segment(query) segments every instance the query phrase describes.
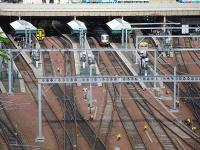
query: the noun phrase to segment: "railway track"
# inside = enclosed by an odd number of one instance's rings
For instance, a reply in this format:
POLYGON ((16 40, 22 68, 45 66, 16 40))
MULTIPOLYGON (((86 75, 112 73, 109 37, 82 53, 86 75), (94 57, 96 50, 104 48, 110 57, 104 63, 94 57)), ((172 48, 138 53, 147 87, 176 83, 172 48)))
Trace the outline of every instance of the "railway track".
MULTIPOLYGON (((187 94, 186 94, 183 92, 180 93, 188 97, 199 97, 198 90, 199 92, 199 88, 195 85, 197 84, 191 83, 183 83, 183 85, 185 89, 187 94)), ((200 124, 200 105, 197 100, 193 99, 190 100, 186 102, 188 103, 186 103, 197 119, 200 124)), ((186 66, 181 52, 176 52, 175 55, 177 63, 178 68, 180 73, 178 74, 188 74, 189 72, 186 66)), ((179 44, 182 43, 182 47, 191 48, 191 46, 190 42, 188 38, 184 39, 186 38, 181 38, 176 40, 179 40, 179 42, 175 42, 179 44)))
MULTIPOLYGON (((137 105, 148 123, 152 130, 156 136, 159 142, 163 149, 177 149, 176 145, 175 144, 171 139, 165 130, 160 123, 160 122, 157 121, 157 119, 147 104, 144 100, 145 98, 140 95, 139 92, 143 89, 137 90, 131 90, 135 88, 133 85, 134 84, 129 84, 125 86, 127 87, 127 89, 137 103, 141 104, 139 105, 137 105), (155 127, 156 125, 156 129, 155 127), (150 111, 147 111, 148 110, 150 111)), ((117 72, 121 75, 130 75, 130 73, 125 70, 123 64, 119 64, 118 62, 120 62, 119 58, 115 55, 113 53, 113 57, 115 58, 116 63, 113 63, 114 61, 112 58, 112 62, 114 65, 114 67, 120 66, 121 66, 121 69, 118 67, 117 72)))
MULTIPOLYGON (((147 114, 148 111, 149 113, 148 116, 146 113, 146 119, 147 118, 150 118, 150 127, 151 125, 151 121, 152 119, 154 123, 155 122, 157 121, 158 125, 159 123, 162 130, 163 128, 163 133, 161 132, 159 128, 158 131, 154 131, 157 129, 153 129, 155 134, 157 137, 163 148, 167 148, 166 149, 170 147, 173 149, 177 149, 178 145, 179 146, 181 145, 175 140, 172 141, 170 138, 169 134, 168 136, 164 128, 166 128, 172 132, 174 134, 180 138, 188 146, 193 149, 193 148, 197 148, 199 144, 199 140, 196 140, 194 135, 191 136, 191 133, 188 133, 183 127, 179 125, 177 121, 170 120, 165 116, 162 113, 162 118, 159 117, 161 117, 161 113, 155 108, 153 108, 155 114, 152 113, 148 107, 147 101, 141 101, 143 100, 144 100, 144 97, 142 97, 137 99, 141 100, 140 101, 136 100, 137 101, 139 105, 143 106, 143 110, 144 108, 145 109, 147 114), (195 146, 190 143, 187 143, 187 141, 181 137, 174 131, 167 126, 171 124, 179 128, 181 128, 182 131, 190 136, 196 143, 196 145, 195 146), (167 121, 163 123, 164 120, 168 120, 167 121), (161 136, 164 135, 165 138, 164 138, 161 136), (152 118, 152 117, 155 119, 154 121, 152 118), (152 116, 150 116, 151 114, 152 116), (159 134, 161 134, 162 133, 162 135, 159 134), (175 144, 176 142, 176 146, 175 144), (148 117, 149 116, 151 117, 148 117), (172 142, 169 142, 170 141, 172 142)), ((153 124, 152 123, 152 128, 156 127, 153 124)), ((118 65, 117 66, 121 65, 118 62, 118 65)), ((119 71, 120 75, 122 71, 119 71)), ((129 87, 132 84, 128 84, 129 87)), ((138 91, 142 91, 142 89, 138 90, 138 91)), ((128 73, 130 71, 127 71, 127 75, 128 73)), ((135 95, 135 93, 134 93, 131 95, 135 95)), ((151 107, 153 107, 154 106, 152 104, 151 107)), ((117 67, 118 69, 120 68, 118 67, 117 67)), ((130 88, 133 89, 133 87, 130 88)), ((140 92, 138 92, 139 95, 140 92)), ((144 114, 144 110, 143 111, 144 114)), ((112 61, 113 63, 113 60, 112 61)))
MULTIPOLYGON (((188 74, 188 71, 184 64, 184 62, 182 56, 180 52, 176 52, 175 55, 178 61, 177 60, 178 64, 179 69, 180 68, 177 72, 178 75, 180 75, 184 73, 184 74, 188 74)), ((168 70, 170 74, 173 74, 173 70, 174 68, 166 61, 162 58, 157 61, 162 65, 168 70)), ((195 52, 189 52, 189 53, 191 57, 194 61, 194 62, 198 62, 197 64, 199 65, 199 61, 198 57, 195 56, 199 55, 195 52)), ((180 43, 178 38, 174 38, 174 42, 173 40, 174 47, 180 47, 180 44, 180 43)), ((184 96, 185 97, 192 96, 187 93, 189 92, 186 92, 181 89, 180 90, 180 95, 184 96)), ((190 39, 188 38, 185 39, 187 40, 183 39, 182 42, 185 41, 187 43, 186 46, 186 47, 191 48, 190 39)), ((189 90, 188 89, 187 86, 191 84, 194 84, 192 83, 188 84, 184 83, 185 89, 189 90)), ((166 83, 168 87, 173 88, 173 85, 170 83, 166 83)), ((191 89, 194 89, 194 87, 191 87, 191 89)), ((192 107, 190 106, 188 107, 192 109, 192 107)), ((184 47, 183 44, 181 47, 184 47)), ((162 71, 159 72, 162 74, 162 71)), ((187 100, 186 103, 188 102, 187 100)), ((192 64, 194 64, 193 62, 192 64)), ((196 91, 197 93, 197 90, 196 91)))
MULTIPOLYGON (((60 86, 57 84, 53 85, 55 86, 50 87, 51 90, 53 94, 57 97, 59 101, 60 107, 65 113, 64 112, 65 117, 63 118, 65 118, 63 128, 65 132, 66 130, 64 137, 63 136, 65 142, 70 139, 71 143, 72 141, 73 148, 76 144, 77 146, 76 139, 76 134, 74 125, 75 127, 73 120, 71 123, 71 114, 68 113, 68 111, 65 111, 65 107, 68 107, 64 103, 66 95, 64 95, 61 91, 60 93, 61 89, 60 86), (62 105, 64 104, 64 106, 62 105)), ((45 76, 54 76, 54 74, 52 66, 51 59, 49 53, 50 52, 46 52, 44 53, 43 54, 44 68, 45 72, 45 76)), ((40 46, 41 44, 43 48, 46 48, 46 44, 45 46, 44 42, 40 42, 40 46)), ((64 147, 67 148, 67 146, 68 142, 63 143, 65 144, 64 147)), ((61 52, 61 54, 63 58, 67 55, 63 55, 61 52)), ((51 42, 50 40, 46 38, 49 42, 51 42)), ((56 121, 55 119, 54 121, 56 121)))
MULTIPOLYGON (((134 149, 146 149, 146 147, 142 140, 140 135, 129 113, 123 101, 118 97, 120 97, 120 93, 117 87, 113 84, 108 84, 107 87, 108 90, 110 95, 111 95, 112 101, 114 105, 115 109, 116 109, 119 116, 121 122, 126 133, 128 137, 129 142, 133 150, 134 149)), ((99 64, 100 72, 102 72, 103 75, 107 75, 111 73, 106 69, 105 68, 107 67, 105 63, 104 65, 104 61, 103 54, 101 54, 105 52, 101 52, 100 61, 101 63, 99 64), (103 68, 105 69, 102 69, 103 68)), ((109 125, 107 125, 107 130, 109 129, 109 125)), ((106 55, 105 53, 104 55, 106 55)))
MULTIPOLYGON (((83 117, 78 110, 74 112, 74 103, 73 86, 71 86, 67 91, 69 91, 65 94, 67 101, 66 99, 65 104, 68 115, 66 115, 66 119, 69 121, 70 120, 76 121, 78 126, 81 133, 84 137, 92 149, 97 150, 103 150, 105 149, 105 145, 104 144, 99 138, 93 130, 89 124, 83 117)), ((63 105, 64 103, 62 99, 63 99, 64 93, 58 84, 54 84, 56 85, 51 88, 54 88, 53 91, 57 91, 54 94, 56 95, 63 105)), ((75 66, 72 64, 71 63, 73 59, 73 57, 72 53, 69 53, 68 60, 65 60, 71 64, 71 71, 69 72, 73 73, 74 72, 72 68, 75 66)), ((59 37, 60 41, 63 45, 67 45, 65 37, 59 37)), ((67 87, 69 87, 68 84, 67 87)))
POLYGON ((12 122, 9 119, 7 113, 3 110, 0 111, 1 112, 0 121, 0 133, 2 136, 2 137, 6 144, 9 150, 23 150, 27 149, 23 146, 23 142, 19 135, 19 134, 15 129, 13 126, 12 122))
MULTIPOLYGON (((114 117, 113 108, 114 110, 112 100, 110 95, 109 92, 108 93, 106 89, 106 98, 107 99, 106 103, 104 107, 104 111, 101 119, 99 128, 98 130, 100 137, 105 144, 107 145, 108 140, 108 136, 111 130, 113 122, 113 115, 114 117)), ((88 42, 91 48, 96 48, 97 42, 93 37, 90 37, 88 40, 88 42)), ((96 62, 99 62, 99 53, 97 52, 93 52, 96 62)), ((106 85, 105 88, 108 89, 108 88, 106 85)))
MULTIPOLYGON (((146 149, 146 148, 142 140, 140 135, 139 134, 137 129, 130 115, 123 102, 119 97, 120 97, 120 94, 117 88, 112 84, 107 84, 108 90, 112 98, 112 100, 117 111, 123 126, 125 130, 128 137, 130 143, 132 147, 132 149, 146 149), (136 139, 138 140, 135 140, 136 139)), ((101 64, 100 67, 100 68, 104 67, 105 69, 106 65, 101 64)), ((102 75, 107 75, 110 73, 108 72, 104 74, 102 75)))
MULTIPOLYGON (((7 113, 5 109, 1 109, 0 112, 0 133, 6 144, 9 149, 10 150, 26 150, 26 149, 23 145, 23 141, 20 135, 17 130, 14 126, 7 113)), ((3 45, 6 47, 4 48, 9 48, 13 46, 11 43, 10 43, 3 45)), ((0 105, 4 105, 1 103, 0 101, 0 105)))
MULTIPOLYGON (((180 90, 180 95, 184 97, 195 97, 195 93, 197 94, 199 90, 199 88, 193 83, 182 83, 184 87, 185 90, 181 89, 180 90)), ((177 72, 178 75, 187 74, 188 74, 188 71, 185 65, 184 61, 182 57, 182 53, 180 52, 176 52, 174 53, 176 58, 176 63, 178 67, 177 72)), ((196 103, 198 102, 194 99, 188 100, 183 99, 186 103, 189 108, 193 113, 199 122, 199 111, 200 105, 196 103)), ((191 48, 190 40, 187 37, 186 40, 184 38, 180 39, 179 38, 174 38, 173 43, 174 47, 180 47, 180 41, 181 39, 182 44, 181 47, 184 47, 191 48)), ((173 73, 174 68, 165 60, 162 58, 161 57, 158 61, 164 68, 168 70, 170 74, 174 74, 173 73)), ((169 88, 173 89, 173 84, 171 83, 165 83, 169 88)), ((189 52, 190 56, 193 52, 189 52)), ((159 72, 162 74, 162 71, 159 72)), ((200 97, 198 96, 196 95, 196 97, 200 97)))
MULTIPOLYGON (((188 130, 188 128, 182 125, 177 123, 178 122, 173 122, 176 123, 177 128, 178 127, 184 132, 193 140, 198 144, 195 145, 199 145, 199 137, 195 135, 190 131, 192 130, 188 130)), ((184 65, 184 61, 183 61, 181 53, 178 53, 179 56, 175 58, 179 58, 178 59, 177 61, 180 66, 180 70, 177 71, 177 74, 182 74, 182 72, 187 72, 187 68, 184 65)), ((168 70, 168 73, 165 72, 164 74, 173 74, 173 67, 167 62, 162 58, 161 58, 158 60, 159 64, 160 64, 168 70)), ((182 91, 184 90, 180 89, 180 95, 184 97, 193 96, 187 93, 189 93, 188 88, 188 84, 183 84, 187 90, 188 91, 182 91)), ((193 108, 194 103, 190 103, 192 102, 188 100, 185 100, 183 99, 191 110, 194 111, 196 111, 193 108)), ((174 38, 174 46, 176 47, 180 47, 179 44, 179 40, 178 38, 174 38)), ((169 83, 165 83, 169 88, 173 89, 173 84, 169 83)), ((159 70, 160 74, 163 74, 163 71, 159 70)), ((193 87, 191 87, 189 88, 193 89, 193 87)), ((190 83, 189 85, 190 86, 190 83)))
MULTIPOLYGON (((46 111, 43 111, 43 115, 44 115, 51 128, 56 140, 59 149, 63 149, 63 143, 64 145, 63 136, 63 132, 64 134, 62 122, 60 121, 55 113, 52 109, 51 107, 46 100, 46 99, 43 95, 43 109, 46 111), (56 120, 56 122, 54 123, 51 122, 54 121, 56 120)), ((36 98, 37 92, 37 81, 32 71, 26 63, 24 59, 23 59, 21 55, 15 60, 16 64, 20 71, 28 88, 36 101, 37 100, 37 96, 36 98)), ((68 148, 70 149, 74 149, 71 140, 70 139, 65 141, 68 141, 68 148)), ((37 104, 37 101, 36 102, 37 104)))
MULTIPOLYGON (((150 121, 148 121, 149 125, 153 128, 152 129, 163 147, 165 149, 169 148, 171 146, 174 148, 176 149, 179 144, 174 140, 175 141, 169 140, 170 136, 168 135, 167 134, 164 128, 165 127, 166 129, 166 127, 173 132, 173 134, 177 135, 176 132, 172 131, 172 129, 169 129, 168 126, 173 125, 179 128, 180 128, 180 125, 175 121, 170 120, 162 115, 161 117, 161 114, 158 110, 156 111, 155 112, 156 108, 149 104, 151 103, 146 103, 149 101, 144 101, 145 97, 141 96, 140 92, 138 92, 143 90, 140 88, 141 89, 137 90, 137 94, 136 95, 135 90, 132 94, 133 97, 136 97, 136 102, 143 107, 143 111, 140 106, 140 108, 142 111, 146 119, 148 120, 148 117, 150 121), (158 125, 159 123, 161 128, 159 129, 159 126, 157 126, 158 128, 155 129, 154 126, 155 128, 156 121, 158 125), (153 113, 148 105, 150 105, 152 109, 154 109, 154 111, 153 113), (160 130, 163 129, 163 132, 160 130), (166 120, 168 121, 163 121, 166 120), (159 131, 154 131, 157 130, 159 131), (152 123, 153 121, 153 125, 152 123), (167 138, 168 136, 168 140, 167 138), (171 143, 169 142, 171 141, 171 143), (175 144, 176 142, 176 146, 175 144), (164 132, 166 133, 163 133, 164 132), (174 147, 173 146, 174 144, 174 147)), ((181 126, 181 128, 183 132, 188 134, 194 140, 195 140, 196 144, 195 146, 189 143, 187 143, 187 141, 179 136, 180 139, 184 141, 187 145, 188 146, 193 149, 193 148, 197 148, 199 144, 199 140, 196 141, 196 139, 189 133, 184 129, 183 130, 181 126)), ((132 89, 134 88, 132 84, 130 84, 126 85, 131 87, 129 88, 132 89)), ((128 70, 127 72, 126 75, 130 75, 128 70)), ((120 60, 116 61, 119 62, 120 62, 120 60)), ((118 66, 120 65, 119 63, 118 66)), ((138 84, 137 86, 139 87, 138 84)), ((131 94, 131 91, 130 92, 131 94)))
MULTIPOLYGON (((51 128, 54 135, 59 149, 63 149, 63 142, 64 144, 63 137, 63 127, 62 122, 60 122, 55 113, 52 109, 51 107, 46 100, 44 96, 43 97, 43 109, 45 109, 45 111, 43 111, 43 115, 44 115, 51 128), (57 120, 56 123, 52 123, 52 120, 57 120)), ((24 59, 21 55, 20 55, 16 57, 15 61, 16 65, 20 71, 27 87, 33 96, 36 103, 37 105, 37 96, 36 98, 37 92, 37 80, 34 75, 31 69, 28 65, 24 59)), ((73 149, 71 142, 68 142, 69 148, 69 149, 73 149)))

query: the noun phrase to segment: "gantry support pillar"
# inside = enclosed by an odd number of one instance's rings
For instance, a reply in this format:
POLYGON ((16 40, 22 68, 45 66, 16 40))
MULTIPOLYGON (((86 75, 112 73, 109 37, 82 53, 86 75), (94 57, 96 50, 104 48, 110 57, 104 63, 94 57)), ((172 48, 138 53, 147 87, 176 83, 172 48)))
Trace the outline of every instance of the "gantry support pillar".
POLYGON ((8 61, 8 95, 12 95, 13 93, 13 89, 12 91, 13 87, 13 61, 12 52, 10 51, 8 51, 8 55, 10 56, 10 61, 8 61))
POLYGON ((42 87, 41 83, 38 83, 38 135, 36 139, 37 142, 44 142, 45 139, 42 133, 42 87))

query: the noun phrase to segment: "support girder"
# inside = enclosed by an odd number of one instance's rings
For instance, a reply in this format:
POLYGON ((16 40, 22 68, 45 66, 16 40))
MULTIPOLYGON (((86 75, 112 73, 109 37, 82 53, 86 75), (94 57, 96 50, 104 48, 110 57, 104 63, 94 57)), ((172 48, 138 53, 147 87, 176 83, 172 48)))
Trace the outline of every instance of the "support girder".
MULTIPOLYGON (((75 49, 65 49, 61 48, 59 49, 4 49, 5 51, 18 52, 44 52, 59 51, 63 52, 64 51, 72 52, 76 51, 78 52, 90 50, 91 51, 121 51, 126 52, 135 51, 139 51, 143 50, 144 51, 163 51, 158 49, 152 48, 148 48, 150 49, 144 48, 133 49, 119 48, 115 49, 109 48, 99 48, 83 49, 79 49, 81 48, 75 49)), ((200 51, 200 47, 198 48, 172 48, 171 51, 200 51)), ((165 36, 161 36, 159 37, 163 37, 165 36)), ((139 37, 141 36, 136 36, 139 37)), ((155 36, 158 37, 160 36, 155 36)), ((146 37, 145 35, 144 37, 146 37)))
POLYGON ((200 75, 176 75, 178 76, 169 75, 167 76, 161 75, 157 76, 90 76, 76 76, 58 77, 46 77, 38 78, 38 83, 41 84, 46 84, 63 83, 61 84, 68 83, 66 84, 75 83, 123 83, 142 82, 182 82, 200 82, 200 75))

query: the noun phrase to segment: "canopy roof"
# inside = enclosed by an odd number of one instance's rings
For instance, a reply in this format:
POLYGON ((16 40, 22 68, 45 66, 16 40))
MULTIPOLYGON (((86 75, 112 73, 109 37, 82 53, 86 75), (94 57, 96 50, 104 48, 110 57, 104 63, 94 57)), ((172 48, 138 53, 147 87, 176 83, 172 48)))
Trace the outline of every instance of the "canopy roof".
POLYGON ((31 33, 35 33, 37 29, 37 28, 30 23, 24 20, 17 20, 15 21, 11 23, 10 22, 11 27, 15 30, 16 34, 21 34, 19 33, 24 34, 25 34, 25 30, 29 30, 30 31, 31 29, 31 33))
POLYGON ((111 21, 107 23, 106 23, 108 27, 109 27, 113 34, 114 33, 121 33, 121 30, 124 29, 131 30, 131 26, 129 22, 128 24, 128 22, 123 20, 124 19, 119 18, 115 18, 117 19, 114 19, 111 21))
POLYGON ((87 29, 84 22, 82 22, 78 20, 73 20, 67 23, 67 25, 74 31, 72 32, 79 33, 80 29, 84 30, 82 31, 87 31, 87 29))

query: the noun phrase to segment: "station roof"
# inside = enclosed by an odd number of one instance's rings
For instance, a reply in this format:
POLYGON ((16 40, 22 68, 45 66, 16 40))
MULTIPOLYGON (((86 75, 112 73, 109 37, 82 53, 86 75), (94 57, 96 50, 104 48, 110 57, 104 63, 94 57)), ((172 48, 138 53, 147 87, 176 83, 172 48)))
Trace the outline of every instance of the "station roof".
POLYGON ((3 38, 7 38, 6 34, 4 32, 0 26, 0 37, 3 38))
POLYGON ((114 34, 117 33, 115 34, 121 33, 122 29, 124 29, 131 30, 131 26, 129 22, 128 24, 128 22, 123 20, 124 19, 119 18, 115 18, 117 19, 114 19, 111 21, 107 23, 106 23, 108 27, 109 27, 113 34, 114 34))
POLYGON ((187 25, 187 24, 190 25, 195 25, 200 24, 200 18, 198 17, 199 18, 195 17, 197 18, 182 18, 181 21, 182 24, 187 25))
POLYGON ((75 33, 79 33, 81 28, 82 30, 83 28, 84 33, 85 31, 86 33, 87 29, 84 22, 82 22, 78 20, 73 20, 67 23, 67 24, 73 31, 71 32, 75 33))
POLYGON ((11 23, 10 24, 13 29, 14 29, 16 34, 25 34, 25 30, 31 30, 32 35, 34 33, 36 33, 37 28, 30 23, 24 20, 17 20, 11 23))

